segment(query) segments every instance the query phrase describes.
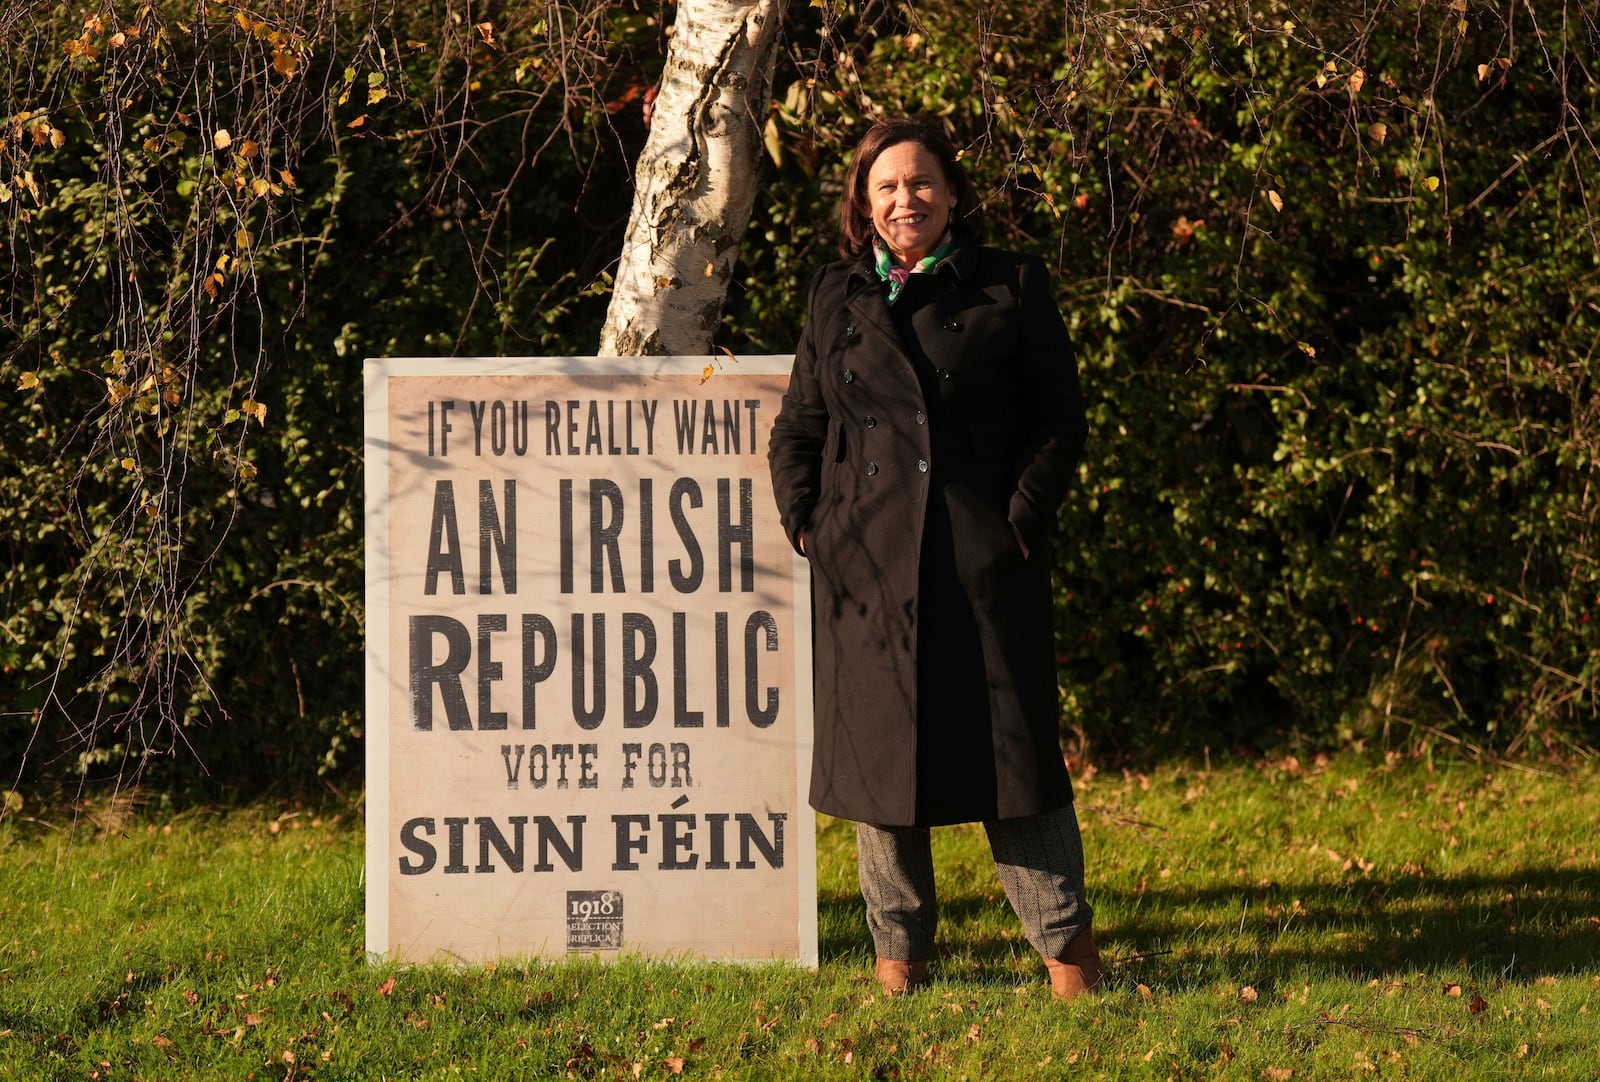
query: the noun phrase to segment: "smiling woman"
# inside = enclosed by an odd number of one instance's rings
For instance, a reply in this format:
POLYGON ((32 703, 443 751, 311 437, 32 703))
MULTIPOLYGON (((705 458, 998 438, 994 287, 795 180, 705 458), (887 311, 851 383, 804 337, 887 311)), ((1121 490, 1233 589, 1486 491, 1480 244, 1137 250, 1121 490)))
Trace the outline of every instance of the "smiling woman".
POLYGON ((1058 707, 1053 655, 1048 532, 1076 471, 1086 429, 1074 354, 1041 261, 982 246, 979 202, 948 138, 932 123, 903 118, 879 123, 866 134, 849 168, 841 209, 841 261, 825 267, 812 284, 806 325, 770 445, 774 489, 788 538, 810 562, 813 583, 815 724, 811 802, 820 811, 857 822, 860 881, 878 957, 876 976, 887 995, 908 991, 926 980, 937 920, 929 826, 983 821, 1008 895, 1063 999, 1095 989, 1103 975, 1083 894, 1083 860, 1071 786, 1058 744, 1058 707))

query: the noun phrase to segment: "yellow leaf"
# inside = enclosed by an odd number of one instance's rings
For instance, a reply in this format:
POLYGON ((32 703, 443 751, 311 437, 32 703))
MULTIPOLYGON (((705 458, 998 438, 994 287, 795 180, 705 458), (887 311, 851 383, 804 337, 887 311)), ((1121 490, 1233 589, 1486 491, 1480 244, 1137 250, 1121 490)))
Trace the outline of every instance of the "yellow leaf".
POLYGON ((1280 212, 1283 210, 1284 202, 1280 194, 1276 190, 1268 189, 1265 194, 1275 211, 1280 212))
POLYGON ((367 118, 367 114, 363 114, 348 123, 347 127, 351 129, 358 129, 362 127, 366 124, 367 118))
POLYGON ((769 116, 763 130, 763 144, 768 155, 775 164, 781 166, 783 162, 780 132, 775 118, 769 116))
POLYGON ((1297 347, 1309 357, 1316 358, 1316 349, 1307 343, 1303 342, 1297 342, 1297 347))
POLYGON ((295 179, 292 173, 286 170, 279 170, 278 174, 280 181, 284 187, 293 189, 296 185, 295 179))
POLYGON ((281 75, 287 78, 292 78, 297 73, 301 63, 299 58, 287 50, 279 50, 274 53, 273 63, 274 69, 281 75))
POLYGON ((1387 125, 1382 122, 1377 122, 1369 126, 1368 131, 1369 136, 1381 145, 1385 141, 1387 133, 1387 125))
POLYGON ((1430 192, 1436 191, 1440 185, 1440 179, 1436 176, 1429 176, 1423 181, 1423 185, 1426 190, 1430 192))
POLYGON ((1349 86, 1351 93, 1359 93, 1363 86, 1366 78, 1364 70, 1360 68, 1356 68, 1349 77, 1349 86))
POLYGON ((66 142, 65 134, 60 129, 52 127, 49 132, 49 140, 52 146, 57 149, 61 148, 66 142))
POLYGON ((1478 64, 1477 69, 1478 77, 1480 82, 1486 79, 1492 71, 1492 66, 1489 64, 1478 64))
POLYGON ((244 250, 251 248, 254 242, 254 237, 250 230, 246 229, 240 229, 236 234, 236 243, 239 249, 244 250))
POLYGON ((231 145, 232 139, 230 132, 224 128, 215 130, 213 137, 213 145, 217 150, 225 149, 231 145))
POLYGON ((120 461, 120 466, 125 470, 131 472, 137 468, 137 463, 135 459, 131 457, 123 457, 120 461))
POLYGON ((254 159, 259 153, 259 146, 254 140, 246 139, 240 143, 237 153, 242 157, 246 159, 254 159))
POLYGON ((40 386, 36 371, 25 371, 21 375, 17 385, 19 390, 28 390, 40 386))
POLYGON ((713 365, 707 364, 702 371, 702 384, 709 380, 715 374, 715 369, 713 365))
POLYGON ((262 178, 257 178, 252 181, 252 190, 256 196, 261 197, 268 195, 271 191, 273 186, 266 180, 262 178))
POLYGON ((369 105, 378 103, 385 99, 388 95, 388 91, 380 87, 374 87, 368 89, 367 96, 367 101, 369 105))
POLYGON ((241 403, 241 412, 253 418, 264 426, 267 413, 267 408, 265 404, 251 399, 247 399, 241 403))

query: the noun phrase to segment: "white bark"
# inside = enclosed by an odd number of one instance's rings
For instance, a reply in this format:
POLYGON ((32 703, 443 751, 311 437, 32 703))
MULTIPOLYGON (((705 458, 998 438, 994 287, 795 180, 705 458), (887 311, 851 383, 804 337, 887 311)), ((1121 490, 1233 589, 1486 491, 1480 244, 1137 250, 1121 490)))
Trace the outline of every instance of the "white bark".
POLYGON ((764 126, 771 95, 771 76, 785 0, 679 0, 667 61, 653 110, 650 134, 636 169, 636 195, 599 350, 603 356, 694 355, 710 351, 738 247, 752 208, 764 126))

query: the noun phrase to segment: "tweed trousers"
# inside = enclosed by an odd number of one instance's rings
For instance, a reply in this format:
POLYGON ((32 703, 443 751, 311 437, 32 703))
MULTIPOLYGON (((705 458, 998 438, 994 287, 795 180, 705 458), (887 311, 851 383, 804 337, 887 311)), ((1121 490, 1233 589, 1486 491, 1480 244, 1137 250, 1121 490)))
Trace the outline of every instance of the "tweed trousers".
MULTIPOLYGON (((1059 958, 1075 936, 1090 926, 1093 911, 1083 897, 1085 875, 1082 842, 1073 804, 1022 819, 990 820, 983 822, 1002 885, 1031 943, 1043 958, 1059 958)), ((859 880, 877 957, 902 961, 925 961, 932 955, 938 915, 929 827, 885 827, 857 823, 859 880)))

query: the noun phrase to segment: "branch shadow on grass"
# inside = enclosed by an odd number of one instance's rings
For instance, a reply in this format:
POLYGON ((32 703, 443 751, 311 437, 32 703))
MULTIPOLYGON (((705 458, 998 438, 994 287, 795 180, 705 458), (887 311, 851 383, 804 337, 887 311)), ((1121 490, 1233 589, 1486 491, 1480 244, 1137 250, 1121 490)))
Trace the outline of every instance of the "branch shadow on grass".
MULTIPOLYGON (((1341 975, 1363 982, 1422 970, 1508 982, 1529 982, 1543 975, 1600 974, 1600 869, 1577 867, 1528 867, 1509 874, 1434 876, 1355 876, 1339 881, 1296 881, 1190 889, 1153 887, 1141 892, 1090 886, 1090 899, 1096 908, 1096 935, 1116 976, 1170 987, 1220 982, 1249 983, 1264 991, 1275 983, 1341 975)), ((998 918, 1015 921, 1002 897, 941 892, 941 948, 955 940, 985 974, 1008 983, 1022 933, 1019 926, 1011 939, 963 930, 962 925, 993 926, 998 918)), ((824 962, 872 956, 860 896, 826 891, 819 898, 819 950, 824 962)))

